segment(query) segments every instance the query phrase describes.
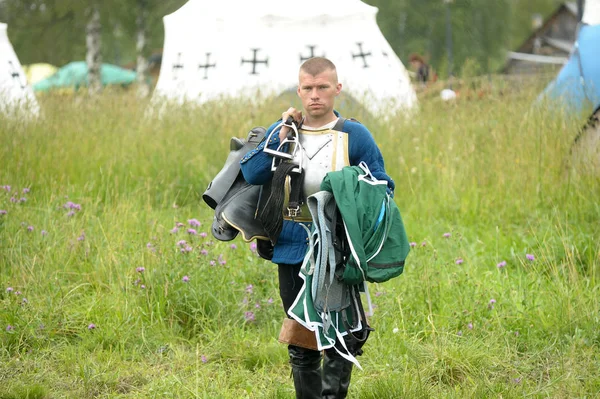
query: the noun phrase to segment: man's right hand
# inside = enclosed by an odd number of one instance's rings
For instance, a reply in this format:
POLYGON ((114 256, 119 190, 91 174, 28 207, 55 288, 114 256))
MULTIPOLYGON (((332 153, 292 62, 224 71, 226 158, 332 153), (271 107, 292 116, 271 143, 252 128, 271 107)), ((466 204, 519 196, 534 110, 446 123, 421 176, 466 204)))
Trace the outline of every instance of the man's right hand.
MULTIPOLYGON (((298 124, 302 121, 302 112, 292 107, 291 106, 288 110, 282 113, 282 120, 285 121, 291 116, 298 124)), ((279 135, 280 141, 282 141, 287 137, 287 133, 289 132, 290 127, 286 126, 282 126, 281 131, 280 129, 279 135)))

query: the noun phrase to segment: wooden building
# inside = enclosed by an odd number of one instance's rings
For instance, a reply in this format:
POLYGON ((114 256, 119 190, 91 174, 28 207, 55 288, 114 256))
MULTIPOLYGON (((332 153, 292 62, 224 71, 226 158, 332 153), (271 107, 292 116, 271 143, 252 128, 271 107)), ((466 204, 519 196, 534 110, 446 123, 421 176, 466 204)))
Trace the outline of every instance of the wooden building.
POLYGON ((556 72, 566 63, 571 52, 576 38, 578 22, 578 11, 576 2, 564 2, 551 15, 541 22, 527 39, 514 51, 508 52, 507 61, 502 72, 508 74, 531 74, 547 72, 556 72))

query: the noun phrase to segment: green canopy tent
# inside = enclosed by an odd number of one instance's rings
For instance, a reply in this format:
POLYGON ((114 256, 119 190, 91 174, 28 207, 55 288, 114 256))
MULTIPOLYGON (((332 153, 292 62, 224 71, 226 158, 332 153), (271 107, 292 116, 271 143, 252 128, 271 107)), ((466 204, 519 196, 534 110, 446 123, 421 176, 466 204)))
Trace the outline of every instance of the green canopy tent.
MULTIPOLYGON (((86 62, 82 61, 78 61, 69 63, 62 67, 53 75, 33 85, 34 91, 47 91, 53 89, 58 89, 71 88, 76 90, 80 87, 86 87, 88 83, 88 70, 86 62)), ((101 82, 103 86, 112 85, 128 85, 134 82, 136 78, 136 72, 110 64, 101 64, 101 82)))

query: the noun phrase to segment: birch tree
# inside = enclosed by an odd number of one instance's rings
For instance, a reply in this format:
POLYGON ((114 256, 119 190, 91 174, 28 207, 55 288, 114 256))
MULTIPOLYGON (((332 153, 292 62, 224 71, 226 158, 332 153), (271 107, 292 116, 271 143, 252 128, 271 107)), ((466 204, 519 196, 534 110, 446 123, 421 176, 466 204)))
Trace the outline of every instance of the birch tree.
POLYGON ((137 60, 136 64, 137 80, 137 93, 138 97, 143 98, 148 96, 150 92, 150 88, 147 82, 147 71, 148 67, 147 56, 147 19, 148 13, 147 0, 138 0, 137 5, 136 28, 137 28, 136 41, 136 50, 137 60))
POLYGON ((88 71, 88 90, 89 94, 94 95, 98 94, 102 88, 100 71, 101 72, 102 59, 101 54, 101 33, 100 10, 98 4, 94 3, 88 10, 89 19, 86 28, 86 43, 87 49, 86 60, 88 71))

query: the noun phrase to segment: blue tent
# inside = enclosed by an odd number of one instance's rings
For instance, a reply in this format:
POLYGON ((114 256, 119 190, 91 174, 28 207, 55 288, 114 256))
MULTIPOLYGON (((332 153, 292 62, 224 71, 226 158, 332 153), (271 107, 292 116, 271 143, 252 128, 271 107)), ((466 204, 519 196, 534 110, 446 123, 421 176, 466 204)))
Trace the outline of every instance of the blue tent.
MULTIPOLYGON (((51 89, 70 88, 77 90, 78 88, 87 86, 88 82, 88 70, 86 62, 82 61, 68 63, 62 67, 53 75, 33 85, 34 91, 46 91, 51 89)), ((110 64, 101 64, 101 82, 103 86, 110 85, 127 85, 133 83, 136 78, 136 72, 110 64)))
POLYGON ((567 112, 579 113, 587 109, 590 104, 594 112, 600 108, 600 25, 584 25, 580 27, 574 49, 567 62, 561 70, 555 80, 550 83, 542 93, 542 97, 559 102, 567 112))

